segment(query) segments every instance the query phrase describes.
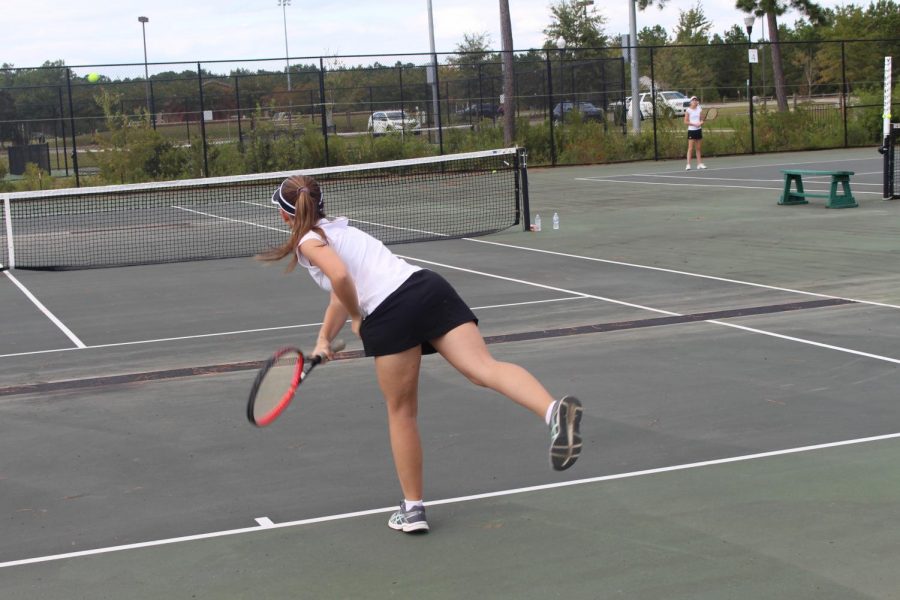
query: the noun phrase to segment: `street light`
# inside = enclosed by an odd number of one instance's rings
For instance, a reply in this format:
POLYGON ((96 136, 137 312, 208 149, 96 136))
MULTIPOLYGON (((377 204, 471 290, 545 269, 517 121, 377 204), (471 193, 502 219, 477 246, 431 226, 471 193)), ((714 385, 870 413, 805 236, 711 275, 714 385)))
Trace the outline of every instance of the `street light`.
POLYGON ((292 90, 291 85, 288 43, 288 38, 286 22, 286 7, 290 5, 291 0, 278 0, 278 6, 282 7, 283 11, 284 34, 285 40, 286 67, 287 81, 287 89, 289 92, 292 90))
POLYGON ((751 153, 755 154, 754 123, 753 108, 752 85, 752 63, 750 59, 750 53, 752 50, 752 37, 751 39, 752 28, 755 21, 755 16, 749 15, 744 18, 744 21, 748 37, 748 88, 749 117, 750 125, 751 147, 751 153))
MULTIPOLYGON (((147 22, 149 22, 149 18, 145 16, 139 16, 138 19, 142 26, 143 47, 144 53, 145 79, 145 87, 147 106, 148 111, 152 112, 151 103, 150 83, 149 80, 147 55, 146 36, 146 32, 145 27, 147 22)), ((155 114, 153 117, 154 127, 155 129, 155 114)))

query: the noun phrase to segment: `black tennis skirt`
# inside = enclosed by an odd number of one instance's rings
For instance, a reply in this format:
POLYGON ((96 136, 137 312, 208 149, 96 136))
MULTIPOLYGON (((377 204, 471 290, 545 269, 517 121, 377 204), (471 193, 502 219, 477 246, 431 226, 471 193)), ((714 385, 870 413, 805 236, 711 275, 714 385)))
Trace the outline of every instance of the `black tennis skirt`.
POLYGON ((414 273, 396 290, 383 301, 362 323, 360 333, 366 356, 382 356, 402 352, 420 344, 423 354, 434 354, 436 350, 428 341, 442 336, 459 326, 468 322, 478 323, 478 319, 450 284, 440 275, 425 268, 414 273))
POLYGON ((689 140, 702 140, 702 129, 698 129, 696 130, 688 130, 687 135, 689 140))

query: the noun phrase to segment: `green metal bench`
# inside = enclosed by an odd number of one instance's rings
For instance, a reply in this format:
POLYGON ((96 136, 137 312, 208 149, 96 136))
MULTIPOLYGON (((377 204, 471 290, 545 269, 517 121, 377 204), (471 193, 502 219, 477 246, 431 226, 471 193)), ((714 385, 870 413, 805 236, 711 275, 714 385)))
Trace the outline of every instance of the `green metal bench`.
POLYGON ((785 177, 783 192, 777 204, 786 205, 808 204, 807 197, 818 197, 827 198, 826 208, 850 208, 858 206, 850 190, 850 177, 854 172, 846 171, 801 170, 781 170, 785 177), (814 193, 804 191, 802 175, 817 176, 831 176, 830 192, 826 193, 814 193), (842 186, 843 194, 838 194, 838 185, 842 186), (796 181, 796 189, 792 191, 792 185, 796 181))

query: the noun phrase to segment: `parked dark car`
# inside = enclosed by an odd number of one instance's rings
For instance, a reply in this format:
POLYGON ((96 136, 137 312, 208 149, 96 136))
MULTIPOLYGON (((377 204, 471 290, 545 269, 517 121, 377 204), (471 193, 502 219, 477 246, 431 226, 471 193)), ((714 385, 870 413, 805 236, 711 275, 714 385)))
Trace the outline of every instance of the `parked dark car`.
POLYGON ((589 120, 602 121, 604 117, 603 111, 589 102, 577 102, 565 101, 556 105, 552 112, 552 117, 555 122, 564 121, 569 118, 569 113, 576 111, 580 113, 582 120, 589 120))
POLYGON ((473 116, 485 118, 493 118, 501 115, 502 113, 499 106, 488 103, 483 103, 479 104, 473 104, 456 111, 459 116, 473 116))

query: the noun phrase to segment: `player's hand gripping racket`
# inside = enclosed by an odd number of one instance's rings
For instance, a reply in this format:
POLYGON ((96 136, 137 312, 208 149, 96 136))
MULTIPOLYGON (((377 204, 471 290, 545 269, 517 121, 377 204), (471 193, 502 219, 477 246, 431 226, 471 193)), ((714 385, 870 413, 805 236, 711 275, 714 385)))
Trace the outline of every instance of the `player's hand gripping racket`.
MULTIPOLYGON (((247 416, 250 422, 259 427, 267 426, 276 420, 293 399, 299 386, 309 375, 312 370, 326 359, 321 355, 305 357, 299 349, 291 347, 281 349, 268 359, 260 370, 251 389, 247 410, 247 416)), ((338 353, 345 347, 345 343, 339 340, 332 343, 331 350, 338 353)))

